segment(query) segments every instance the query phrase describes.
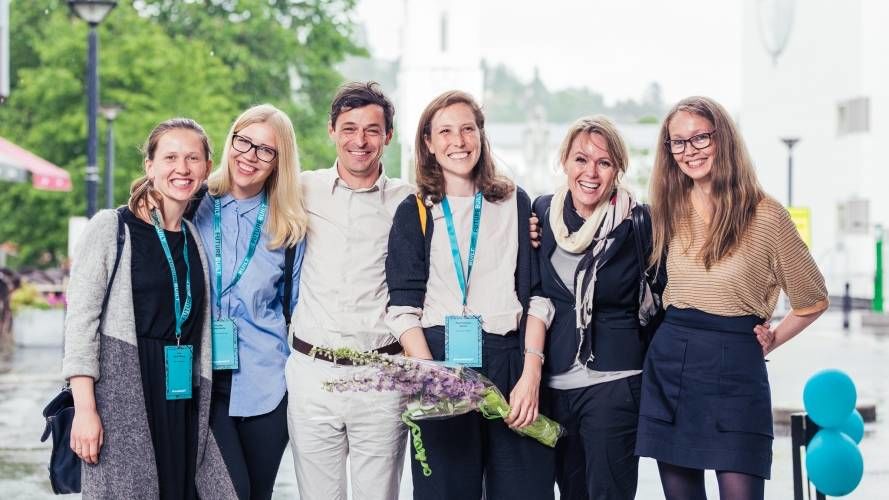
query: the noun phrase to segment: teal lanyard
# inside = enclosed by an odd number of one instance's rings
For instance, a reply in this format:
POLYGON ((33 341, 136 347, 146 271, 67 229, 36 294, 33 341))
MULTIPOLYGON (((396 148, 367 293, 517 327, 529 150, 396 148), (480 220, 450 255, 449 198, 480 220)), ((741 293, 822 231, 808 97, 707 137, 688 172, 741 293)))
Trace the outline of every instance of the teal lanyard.
POLYGON ((183 244, 183 256, 186 267, 186 279, 185 283, 186 293, 186 297, 184 305, 180 305, 180 294, 178 282, 178 277, 171 251, 159 219, 157 210, 151 212, 151 216, 154 226, 167 260, 170 269, 172 280, 174 296, 175 330, 177 346, 180 344, 182 326, 189 316, 192 306, 192 299, 190 275, 190 267, 185 223, 181 222, 182 226, 183 244))
POLYGON ((214 214, 213 225, 215 244, 215 253, 214 257, 216 285, 216 305, 217 315, 221 314, 221 306, 222 298, 241 278, 245 272, 254 254, 260 238, 267 211, 267 197, 264 193, 252 232, 250 241, 247 252, 242 262, 234 275, 230 284, 223 290, 222 283, 222 245, 221 222, 221 201, 219 197, 213 197, 214 209, 214 214))
POLYGON ((462 293, 464 309, 467 304, 468 290, 468 284, 473 266, 475 257, 481 213, 482 203, 482 193, 476 193, 474 200, 472 226, 472 230, 468 255, 467 268, 465 274, 459 249, 453 220, 453 216, 446 196, 442 198, 442 207, 444 214, 450 241, 451 251, 457 277, 462 293))

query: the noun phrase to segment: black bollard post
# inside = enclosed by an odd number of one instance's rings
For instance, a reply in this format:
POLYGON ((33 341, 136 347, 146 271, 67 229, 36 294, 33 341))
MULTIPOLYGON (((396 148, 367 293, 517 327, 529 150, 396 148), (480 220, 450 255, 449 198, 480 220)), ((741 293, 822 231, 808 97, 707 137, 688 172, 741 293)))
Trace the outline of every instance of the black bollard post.
POLYGON ((850 284, 846 281, 844 288, 843 300, 842 304, 843 320, 843 329, 847 331, 850 327, 850 316, 852 308, 852 302, 850 292, 850 284))

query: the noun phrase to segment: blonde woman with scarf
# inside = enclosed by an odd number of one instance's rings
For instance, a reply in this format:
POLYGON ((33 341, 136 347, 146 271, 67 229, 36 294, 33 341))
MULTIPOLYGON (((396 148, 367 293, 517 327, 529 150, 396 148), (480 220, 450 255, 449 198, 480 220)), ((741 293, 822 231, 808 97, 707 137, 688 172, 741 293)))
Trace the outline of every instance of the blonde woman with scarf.
MULTIPOLYGON (((537 198, 533 208, 541 220, 541 244, 537 258, 543 294, 555 305, 555 316, 546 336, 543 383, 551 390, 552 405, 551 416, 569 430, 557 447, 556 481, 563 499, 632 499, 636 492, 638 460, 634 455, 642 366, 647 344, 638 323, 640 265, 636 245, 632 215, 637 210, 646 228, 650 227, 647 208, 637 204, 632 194, 619 184, 627 168, 628 151, 613 122, 602 116, 581 118, 571 126, 562 143, 559 156, 568 183, 554 194, 537 198)), ((651 242, 650 230, 639 228, 642 242, 651 242)), ((644 258, 648 259, 650 243, 644 247, 644 258)))

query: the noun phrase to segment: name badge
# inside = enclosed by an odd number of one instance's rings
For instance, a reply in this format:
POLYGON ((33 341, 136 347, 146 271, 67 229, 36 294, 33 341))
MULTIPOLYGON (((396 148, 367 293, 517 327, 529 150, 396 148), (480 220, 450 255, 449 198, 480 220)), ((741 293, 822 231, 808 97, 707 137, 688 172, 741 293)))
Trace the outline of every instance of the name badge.
POLYGON ((446 361, 456 363, 469 367, 482 367, 482 329, 480 316, 445 316, 445 347, 446 361))
POLYGON ((192 397, 192 367, 193 349, 191 345, 181 345, 179 346, 165 346, 164 350, 165 358, 166 400, 189 399, 192 397))
POLYGON ((231 319, 223 319, 212 322, 212 366, 213 370, 217 370, 238 369, 238 344, 237 327, 231 319))

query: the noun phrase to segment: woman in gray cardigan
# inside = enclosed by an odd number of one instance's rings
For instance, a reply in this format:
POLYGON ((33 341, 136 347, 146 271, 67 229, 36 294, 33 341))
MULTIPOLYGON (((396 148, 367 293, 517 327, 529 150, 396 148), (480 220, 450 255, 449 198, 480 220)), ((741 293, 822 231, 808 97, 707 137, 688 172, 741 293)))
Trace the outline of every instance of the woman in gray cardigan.
POLYGON ((64 377, 70 381, 75 403, 75 414, 71 434, 71 447, 82 460, 82 488, 84 498, 183 499, 236 497, 213 435, 208 430, 211 386, 209 301, 205 258, 194 227, 181 219, 185 208, 209 172, 212 163, 208 136, 195 121, 180 118, 162 122, 151 132, 145 146, 145 175, 133 183, 128 207, 100 212, 90 221, 75 252, 68 290, 69 301, 65 329, 64 377), (121 256, 115 272, 119 220, 126 226, 121 256), (103 301, 109 286, 111 292, 103 309, 103 301))

